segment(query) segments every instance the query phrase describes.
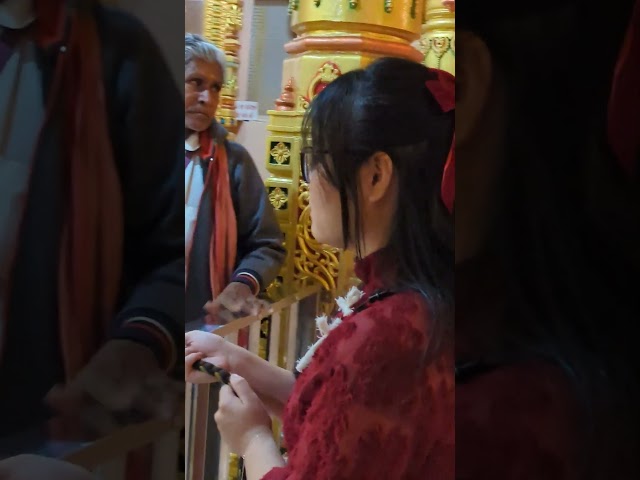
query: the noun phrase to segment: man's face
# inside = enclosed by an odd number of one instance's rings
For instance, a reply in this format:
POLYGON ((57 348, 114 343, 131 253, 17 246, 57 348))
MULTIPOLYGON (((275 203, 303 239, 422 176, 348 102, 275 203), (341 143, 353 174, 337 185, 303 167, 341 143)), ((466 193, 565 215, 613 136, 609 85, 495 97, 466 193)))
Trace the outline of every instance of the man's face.
POLYGON ((193 131, 200 132, 208 129, 212 124, 219 101, 220 91, 222 87, 223 72, 218 63, 210 63, 196 59, 185 65, 185 128, 193 131))

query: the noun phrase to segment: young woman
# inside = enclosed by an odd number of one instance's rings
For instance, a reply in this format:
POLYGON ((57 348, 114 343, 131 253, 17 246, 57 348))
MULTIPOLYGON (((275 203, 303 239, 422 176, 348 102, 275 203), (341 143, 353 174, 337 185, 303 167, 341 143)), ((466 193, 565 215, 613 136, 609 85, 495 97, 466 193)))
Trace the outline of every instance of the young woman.
POLYGON ((320 242, 357 251, 356 271, 363 284, 360 290, 350 292, 337 318, 317 321, 324 336, 297 365, 298 378, 213 335, 194 331, 186 335, 186 381, 207 382, 210 378, 192 370, 193 363, 201 357, 232 372, 231 389, 223 386, 216 418, 221 435, 231 449, 244 457, 249 480, 303 479, 326 480, 353 479, 453 480, 454 474, 453 245, 454 157, 452 147, 454 128, 454 82, 451 76, 403 59, 381 59, 363 70, 352 71, 332 82, 313 102, 306 118, 303 174, 309 182, 313 234, 320 242), (286 466, 273 441, 266 407, 274 414, 282 414, 288 459, 286 466))
MULTIPOLYGON (((456 406, 456 478, 460 480, 494 479, 539 480, 625 479, 640 478, 637 468, 639 406, 637 338, 638 300, 638 196, 606 137, 608 104, 616 65, 631 11, 631 1, 624 0, 604 9, 592 2, 562 0, 549 4, 500 0, 488 10, 478 2, 459 4, 456 11, 458 88, 456 135, 461 168, 457 169, 458 196, 456 206, 456 355, 457 367, 456 406)), ((626 57, 640 61, 638 49, 626 57)), ((634 100, 631 91, 625 101, 634 100)))

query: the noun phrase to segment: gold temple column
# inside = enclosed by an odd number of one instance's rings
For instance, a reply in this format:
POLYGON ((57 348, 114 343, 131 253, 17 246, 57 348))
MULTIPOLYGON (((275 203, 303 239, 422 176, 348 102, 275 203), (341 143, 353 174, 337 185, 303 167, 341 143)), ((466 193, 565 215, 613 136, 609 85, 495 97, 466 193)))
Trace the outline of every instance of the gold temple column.
POLYGON ((377 2, 365 0, 290 0, 291 28, 297 37, 284 46, 289 56, 283 67, 283 93, 274 110, 268 112, 270 118, 265 160, 271 176, 266 182, 270 200, 276 211, 280 225, 285 234, 288 257, 280 275, 272 290, 287 294, 305 284, 318 281, 332 297, 348 288, 352 278, 353 257, 338 250, 318 244, 311 235, 307 185, 300 179, 301 125, 305 111, 311 101, 326 85, 345 72, 364 67, 376 59, 385 56, 394 56, 421 61, 424 55, 411 45, 419 39, 424 12, 424 0, 389 0, 377 2))
POLYGON ((454 1, 450 0, 425 0, 425 12, 424 23, 422 28, 421 47, 424 54, 424 64, 429 67, 441 69, 455 75, 455 14, 454 1))
POLYGON ((234 137, 239 127, 236 118, 235 104, 238 92, 237 83, 239 63, 238 53, 240 49, 239 32, 242 27, 242 0, 205 0, 204 26, 203 31, 206 38, 214 43, 225 52, 227 64, 225 75, 226 80, 221 93, 220 103, 217 113, 217 119, 234 137))

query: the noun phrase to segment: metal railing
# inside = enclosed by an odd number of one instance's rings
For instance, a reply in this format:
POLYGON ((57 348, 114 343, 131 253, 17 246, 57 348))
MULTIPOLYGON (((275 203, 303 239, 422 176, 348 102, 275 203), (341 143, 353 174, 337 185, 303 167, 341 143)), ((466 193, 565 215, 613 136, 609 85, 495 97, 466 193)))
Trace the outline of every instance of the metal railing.
POLYGON ((180 428, 170 422, 155 420, 135 425, 126 426, 110 435, 73 450, 62 456, 63 459, 94 472, 100 480, 123 480, 127 479, 128 458, 129 454, 145 447, 150 447, 150 478, 154 480, 176 480, 179 471, 178 464, 178 459, 180 448, 180 428))
MULTIPOLYGON (((261 356, 271 363, 288 370, 293 371, 296 360, 302 355, 312 339, 315 331, 314 319, 319 309, 319 301, 322 288, 319 284, 305 287, 272 305, 272 312, 267 319, 257 316, 251 316, 238 319, 216 329, 214 333, 224 337, 227 341, 237 344, 238 332, 245 328, 249 328, 248 350, 261 356), (265 325, 269 327, 265 336, 265 325)), ((217 405, 218 386, 188 384, 186 391, 185 416, 186 422, 186 480, 235 480, 237 476, 232 453, 220 440, 213 418, 217 405)), ((279 425, 274 430, 278 438, 279 425)))
POLYGON ((181 426, 168 422, 155 420, 123 427, 101 438, 94 440, 60 439, 44 425, 0 439, 0 458, 6 458, 25 453, 61 459, 82 467, 94 473, 99 480, 127 480, 133 478, 141 480, 140 474, 131 472, 131 453, 137 454, 138 466, 144 470, 144 477, 156 480, 176 480, 180 470, 178 461, 181 443, 181 426))

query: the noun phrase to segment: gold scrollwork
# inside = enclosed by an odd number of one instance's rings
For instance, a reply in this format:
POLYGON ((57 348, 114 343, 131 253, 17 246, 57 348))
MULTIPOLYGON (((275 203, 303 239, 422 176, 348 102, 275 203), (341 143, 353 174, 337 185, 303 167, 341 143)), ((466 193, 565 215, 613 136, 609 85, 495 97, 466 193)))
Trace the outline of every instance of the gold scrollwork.
POLYGON ((339 250, 322 245, 314 239, 311 230, 311 222, 309 202, 309 192, 307 183, 301 182, 298 199, 298 207, 301 211, 296 228, 297 246, 294 258, 294 277, 298 280, 308 277, 316 280, 327 290, 334 293, 336 289, 336 281, 339 271, 339 250))
POLYGON ((286 188, 276 187, 271 187, 269 193, 268 197, 273 207, 277 210, 283 209, 288 202, 288 192, 286 188))
POLYGON ((299 99, 301 110, 306 110, 313 98, 323 90, 326 86, 337 78, 342 75, 339 65, 331 61, 327 61, 320 66, 314 76, 310 81, 306 96, 301 96, 299 99))
POLYGON ((291 156, 291 152, 289 144, 285 144, 284 142, 279 142, 273 146, 274 141, 272 144, 272 148, 270 151, 270 155, 272 160, 279 165, 288 164, 291 156))
POLYGON ((298 105, 299 103, 298 109, 301 110, 307 110, 309 107, 310 102, 309 101, 306 97, 302 96, 299 96, 298 99, 298 105))
POLYGON ((432 62, 427 64, 436 68, 441 68, 442 59, 450 52, 455 57, 455 36, 449 36, 439 35, 428 39, 424 39, 425 48, 424 49, 426 59, 435 58, 435 66, 432 62))
POLYGON ((226 4, 226 14, 225 23, 228 31, 235 32, 239 31, 242 27, 242 8, 237 4, 226 4))
POLYGON ((451 37, 441 36, 436 36, 431 39, 431 50, 439 57, 443 56, 450 48, 451 41, 451 37))

